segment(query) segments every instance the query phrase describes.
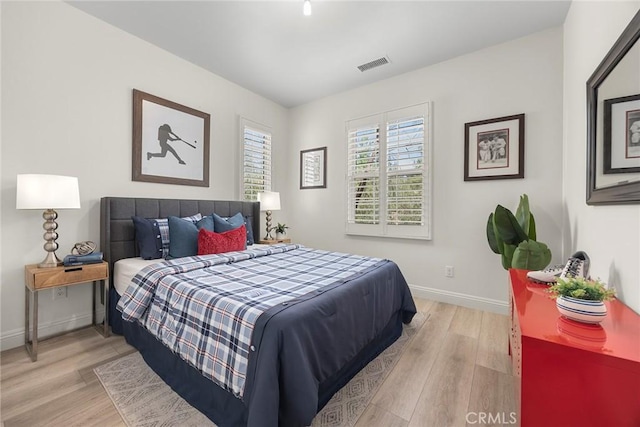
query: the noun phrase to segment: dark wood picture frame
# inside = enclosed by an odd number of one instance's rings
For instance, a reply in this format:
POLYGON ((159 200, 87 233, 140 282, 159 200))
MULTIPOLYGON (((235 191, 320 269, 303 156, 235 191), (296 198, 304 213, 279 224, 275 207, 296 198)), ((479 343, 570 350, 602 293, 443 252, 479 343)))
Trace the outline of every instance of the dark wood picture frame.
POLYGON ((524 178, 524 167, 525 117, 524 113, 520 114, 473 122, 465 123, 464 181, 492 180, 503 179, 517 179, 524 178))
POLYGON ((210 114, 134 89, 133 94, 132 181, 209 187, 210 119, 210 114))
MULTIPOLYGON (((637 126, 640 121, 640 94, 628 96, 604 100, 603 133, 603 174, 634 173, 640 172, 640 166, 614 167, 613 163, 619 164, 621 159, 620 154, 624 151, 626 156, 630 148, 635 148, 635 151, 640 151, 640 141, 635 140, 640 136, 640 128, 637 126), (616 117, 613 112, 613 106, 616 104, 629 104, 634 103, 634 111, 624 111, 625 117, 616 117), (614 124, 619 125, 622 120, 624 123, 624 129, 614 129, 614 124), (637 132, 631 132, 629 122, 634 122, 637 132), (619 137, 624 134, 624 138, 619 137), (629 147, 633 145, 638 147, 629 147), (633 118, 629 117, 630 113, 633 118)), ((635 155, 638 161, 634 163, 640 163, 640 156, 635 155)))
POLYGON ((599 89, 602 84, 611 74, 623 59, 634 47, 640 38, 640 11, 638 11, 586 83, 587 97, 587 151, 586 174, 586 204, 594 205, 640 204, 640 181, 627 182, 623 180, 617 184, 598 187, 597 182, 597 164, 604 155, 604 150, 600 151, 597 144, 598 134, 601 130, 597 124, 599 100, 599 89))
POLYGON ((300 151, 300 189, 310 189, 327 188, 327 147, 310 149, 300 151))

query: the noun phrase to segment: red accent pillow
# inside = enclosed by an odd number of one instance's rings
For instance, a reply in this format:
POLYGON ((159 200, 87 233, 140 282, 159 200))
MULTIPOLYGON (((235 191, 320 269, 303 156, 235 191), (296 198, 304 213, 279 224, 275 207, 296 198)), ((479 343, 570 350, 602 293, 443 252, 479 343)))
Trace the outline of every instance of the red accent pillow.
POLYGON ((221 233, 214 232, 201 228, 198 233, 198 255, 216 254, 234 251, 244 250, 246 243, 246 230, 245 225, 241 225, 239 228, 221 233))

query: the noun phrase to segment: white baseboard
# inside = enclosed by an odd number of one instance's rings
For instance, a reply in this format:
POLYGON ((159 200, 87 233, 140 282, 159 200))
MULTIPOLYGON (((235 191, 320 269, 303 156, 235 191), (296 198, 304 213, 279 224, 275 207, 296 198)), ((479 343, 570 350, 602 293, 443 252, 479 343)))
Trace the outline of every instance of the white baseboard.
POLYGON ((480 310, 492 312, 505 315, 508 314, 508 302, 454 292, 422 286, 409 284, 409 287, 413 295, 417 297, 433 300, 480 310))
MULTIPOLYGON (((71 317, 49 322, 39 323, 38 330, 38 335, 39 339, 46 339, 47 336, 57 334, 79 328, 84 326, 88 326, 93 323, 92 314, 90 312, 82 314, 75 314, 71 317)), ((0 337, 0 351, 18 347, 25 345, 24 340, 25 328, 19 328, 3 333, 0 337)), ((98 310, 95 314, 99 315, 98 310)))

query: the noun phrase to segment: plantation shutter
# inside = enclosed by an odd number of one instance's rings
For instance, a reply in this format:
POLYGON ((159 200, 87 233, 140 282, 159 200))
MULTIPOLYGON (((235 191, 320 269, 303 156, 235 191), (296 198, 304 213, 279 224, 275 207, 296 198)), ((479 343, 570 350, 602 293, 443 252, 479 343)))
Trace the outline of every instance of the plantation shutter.
POLYGON ((379 125, 375 123, 357 123, 353 122, 347 133, 348 157, 347 161, 348 177, 348 211, 347 227, 356 228, 360 225, 375 225, 380 224, 380 138, 379 125))
POLYGON ((261 129, 257 126, 252 126, 244 123, 243 130, 243 168, 242 166, 243 175, 242 186, 243 200, 249 201, 253 201, 257 200, 257 194, 266 191, 271 191, 272 166, 271 161, 271 133, 261 129))
POLYGON ((423 201, 424 187, 423 171, 424 159, 424 117, 419 116, 387 122, 387 223, 393 225, 424 225, 424 205, 423 201))
POLYGON ((430 170, 430 121, 429 102, 418 105, 404 108, 347 122, 347 142, 348 146, 347 183, 348 210, 347 217, 347 234, 354 234, 423 239, 430 239, 430 209, 431 193, 430 170))
POLYGON ((431 162, 429 145, 430 125, 429 102, 388 112, 385 116, 386 132, 385 150, 386 154, 385 223, 385 235, 394 237, 430 239, 430 202, 431 198, 430 167, 431 162))

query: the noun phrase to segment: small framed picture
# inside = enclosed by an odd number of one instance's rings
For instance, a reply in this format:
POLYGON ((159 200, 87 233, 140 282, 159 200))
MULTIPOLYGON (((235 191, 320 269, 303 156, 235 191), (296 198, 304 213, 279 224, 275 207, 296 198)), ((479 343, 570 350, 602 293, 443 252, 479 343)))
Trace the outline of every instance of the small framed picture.
POLYGON ((524 178, 524 146, 525 114, 519 114, 504 117, 467 123, 465 125, 464 181, 524 178))
POLYGON ((612 99, 604 100, 603 174, 635 173, 640 172, 640 94, 612 99))
POLYGON ((209 152, 210 114, 134 89, 133 94, 133 133, 132 180, 137 181, 209 187, 209 152))
POLYGON ((327 147, 321 147, 323 148, 318 148, 300 151, 300 189, 307 189, 326 188, 327 147))

